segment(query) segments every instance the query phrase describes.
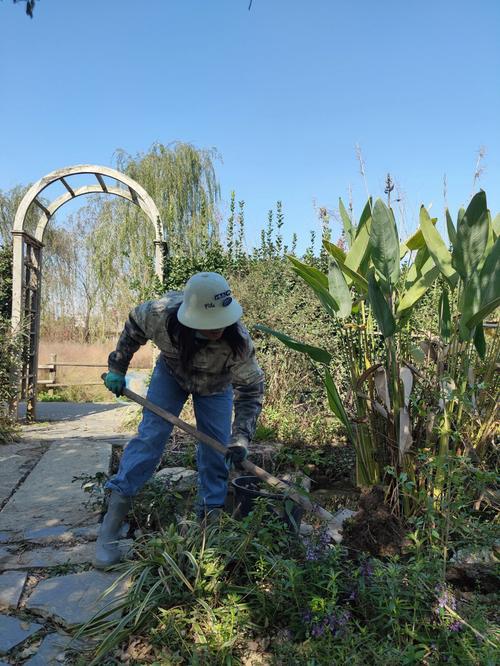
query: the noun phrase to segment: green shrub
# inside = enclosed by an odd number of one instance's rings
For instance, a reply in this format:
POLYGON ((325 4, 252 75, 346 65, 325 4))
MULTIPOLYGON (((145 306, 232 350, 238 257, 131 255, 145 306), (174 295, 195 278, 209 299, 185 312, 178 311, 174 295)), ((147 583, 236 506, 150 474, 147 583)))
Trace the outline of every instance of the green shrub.
POLYGON ((204 664, 243 664, 250 640, 266 645, 267 663, 324 666, 332 664, 442 664, 493 664, 497 645, 493 637, 495 605, 483 599, 465 603, 454 591, 442 583, 440 561, 428 553, 383 561, 362 556, 353 561, 342 546, 332 546, 322 531, 301 542, 277 520, 271 519, 263 501, 241 523, 224 516, 220 523, 206 528, 189 521, 144 538, 136 547, 135 560, 121 566, 123 577, 131 580, 131 586, 121 605, 123 615, 116 620, 103 613, 82 628, 82 633, 102 638, 92 664, 97 664, 131 636, 141 636, 158 657, 155 663, 204 664))
MULTIPOLYGON (((315 300, 304 288, 286 260, 277 258, 250 263, 245 274, 238 273, 229 276, 231 286, 244 309, 244 321, 251 333, 256 346, 257 358, 265 373, 266 381, 266 392, 263 412, 260 421, 263 427, 275 430, 278 440, 289 443, 305 442, 319 444, 335 442, 339 435, 339 423, 336 418, 331 416, 320 377, 307 359, 286 348, 278 342, 252 329, 255 324, 266 322, 274 328, 290 333, 300 329, 306 342, 317 345, 327 343, 334 357, 338 358, 335 328, 315 300)), ((335 376, 342 385, 345 381, 345 370, 340 362, 334 368, 335 376)))
POLYGON ((12 304, 12 251, 10 246, 1 246, 0 251, 0 443, 6 443, 12 441, 17 432, 17 426, 13 416, 9 412, 9 406, 16 396, 17 390, 17 384, 15 374, 15 369, 19 362, 21 351, 20 337, 12 334, 10 321, 12 304))
POLYGON ((19 362, 21 351, 21 344, 20 337, 12 334, 11 328, 10 319, 0 318, 0 443, 8 443, 15 439, 18 429, 14 416, 9 411, 9 406, 16 397, 17 393, 17 383, 14 369, 19 362))
POLYGON ((5 320, 11 318, 12 300, 12 250, 10 246, 4 245, 6 246, 0 246, 0 318, 5 320))

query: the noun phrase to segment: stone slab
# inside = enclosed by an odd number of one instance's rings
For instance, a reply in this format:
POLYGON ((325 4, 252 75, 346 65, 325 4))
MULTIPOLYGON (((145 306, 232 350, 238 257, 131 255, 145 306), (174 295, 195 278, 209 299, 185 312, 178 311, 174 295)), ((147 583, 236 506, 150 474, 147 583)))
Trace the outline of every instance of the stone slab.
POLYGON ((270 442, 266 441, 252 441, 249 445, 249 459, 256 464, 264 468, 268 468, 283 446, 283 444, 274 441, 270 442))
POLYGON ((15 544, 17 541, 28 542, 32 544, 44 545, 49 544, 61 544, 68 543, 80 540, 89 541, 95 541, 99 531, 99 524, 83 527, 69 528, 62 526, 47 527, 24 532, 21 540, 18 534, 7 532, 0 532, 0 544, 9 545, 15 544))
POLYGON ((0 447, 0 506, 8 498, 26 472, 26 465, 29 464, 29 459, 24 456, 13 453, 5 453, 0 447))
POLYGON ((155 479, 163 482, 168 489, 179 492, 185 492, 197 488, 198 480, 198 474, 196 470, 183 467, 165 467, 158 471, 154 476, 155 479))
POLYGON ((17 608, 26 580, 27 574, 23 572, 13 571, 8 571, 0 575, 0 608, 2 610, 11 608, 13 609, 17 608))
POLYGON ((40 624, 22 621, 14 617, 0 615, 0 655, 5 655, 11 650, 20 644, 29 637, 33 635, 38 631, 43 628, 40 624))
MULTIPOLYGON (((37 402, 37 423, 23 426, 22 431, 23 435, 36 435, 40 432, 49 429, 52 425, 59 426, 64 421, 62 425, 83 423, 95 429, 104 429, 116 432, 116 423, 120 422, 121 414, 124 404, 116 400, 109 403, 85 403, 63 402, 37 402), (50 425, 51 421, 58 422, 50 425)), ((19 406, 19 414, 22 418, 25 414, 26 404, 21 402, 19 406)))
POLYGON ((337 543, 341 543, 343 539, 342 528, 344 521, 354 516, 357 513, 348 509, 341 509, 336 512, 332 521, 328 522, 327 525, 326 530, 328 534, 333 541, 337 543))
POLYGON ((49 547, 20 551, 13 550, 2 557, 0 554, 0 570, 8 570, 38 568, 48 568, 68 564, 74 564, 91 563, 94 557, 95 543, 90 542, 69 546, 59 548, 49 547))
POLYGON ((53 633, 45 636, 36 654, 26 661, 23 666, 53 666, 64 662, 64 653, 71 641, 71 636, 53 633))
POLYGON ((355 516, 356 512, 352 510, 348 509, 339 509, 334 515, 335 519, 342 524, 347 520, 355 516))
MULTIPOLYGON (((121 581, 111 593, 103 597, 104 592, 116 581, 118 575, 99 571, 89 571, 64 576, 60 576, 40 581, 27 601, 26 608, 44 617, 53 618, 67 626, 86 622, 97 612, 104 609, 113 607, 128 587, 127 581, 121 581)), ((111 617, 117 617, 118 611, 111 617)))
POLYGON ((105 441, 89 441, 81 438, 68 441, 54 442, 46 453, 42 457, 21 486, 4 507, 0 514, 0 532, 11 533, 11 539, 23 539, 24 533, 45 528, 61 526, 80 526, 95 522, 95 512, 85 506, 88 497, 80 487, 80 483, 72 481, 74 476, 89 475, 108 471, 111 457, 111 445, 105 441))
POLYGON ((67 529, 69 528, 62 526, 51 527, 34 530, 30 530, 24 533, 24 541, 38 544, 61 543, 67 543, 77 540, 96 541, 100 526, 96 524, 91 526, 67 529))

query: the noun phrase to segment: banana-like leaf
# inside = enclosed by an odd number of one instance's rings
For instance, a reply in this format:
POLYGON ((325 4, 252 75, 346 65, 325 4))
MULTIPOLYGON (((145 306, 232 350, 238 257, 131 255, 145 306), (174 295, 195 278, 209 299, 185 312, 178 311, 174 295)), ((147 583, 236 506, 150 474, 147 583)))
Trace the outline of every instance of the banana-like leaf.
POLYGON ((320 270, 314 267, 309 265, 302 262, 292 255, 287 255, 287 259, 291 262, 293 266, 296 271, 300 271, 300 276, 306 275, 326 289, 328 289, 328 279, 326 275, 320 270))
POLYGON ((487 244, 489 229, 489 221, 485 194, 482 190, 474 196, 457 226, 456 240, 453 245, 452 260, 452 265, 464 280, 471 276, 483 257, 487 244))
POLYGON ((441 339, 446 343, 449 341, 451 334, 451 315, 449 299, 447 290, 443 289, 441 293, 439 304, 439 327, 441 339))
POLYGON ((407 409, 409 406, 409 402, 411 393, 413 386, 413 374, 411 370, 405 366, 401 366, 399 372, 400 379, 403 386, 403 399, 404 405, 407 409))
POLYGON ((359 223, 356 229, 356 237, 362 228, 367 224, 371 224, 372 208, 372 198, 370 197, 367 201, 361 214, 359 223))
POLYGON ((491 251, 495 242, 496 238, 491 217, 490 211, 488 209, 487 213, 488 221, 488 233, 486 246, 484 252, 483 257, 480 261, 477 267, 477 270, 481 270, 485 260, 491 251))
POLYGON ((398 444, 399 452, 399 460, 402 461, 404 455, 411 447, 413 441, 411 432, 409 412, 407 408, 405 407, 399 409, 399 440, 398 444))
MULTIPOLYGON (((370 230, 372 221, 371 212, 372 214, 372 202, 371 197, 367 203, 363 212, 360 219, 360 225, 366 226, 368 231, 370 230)), ((358 269, 357 272, 364 276, 367 276, 370 264, 371 264, 371 252, 370 245, 369 243, 367 251, 364 256, 358 269)))
POLYGON ((458 276, 452 265, 452 256, 445 244, 438 231, 434 226, 428 213, 424 206, 421 206, 420 213, 420 225, 428 250, 432 257, 436 265, 447 280, 452 288, 455 288, 458 281, 458 276))
POLYGON ((497 214, 493 220, 492 225, 494 236, 496 240, 496 237, 500 236, 500 213, 498 214, 497 214))
POLYGON ((345 265, 353 270, 357 272, 364 261, 370 250, 369 245, 369 229, 371 225, 367 224, 359 231, 349 251, 346 256, 345 265))
POLYGON ((361 216, 359 224, 356 231, 356 236, 350 249, 345 258, 345 266, 356 272, 361 272, 359 268, 367 262, 370 254, 370 230, 372 222, 370 205, 370 201, 366 204, 361 216))
POLYGON ((323 245, 330 255, 334 258, 341 264, 345 263, 346 253, 339 246, 332 243, 326 240, 323 240, 323 245))
POLYGON ((386 283, 394 285, 398 281, 400 270, 400 261, 399 240, 396 226, 392 212, 381 199, 377 199, 373 208, 370 238, 371 258, 376 269, 386 283))
POLYGON ((465 322, 467 327, 472 330, 500 305, 500 235, 496 240, 492 250, 486 258, 482 268, 479 274, 479 283, 478 287, 479 297, 479 303, 478 307, 472 310, 473 314, 469 317, 464 316, 465 322))
POLYGON ((385 407, 389 414, 391 410, 391 405, 388 381, 387 376, 387 372, 384 367, 380 366, 376 370, 374 374, 374 383, 376 392, 379 399, 385 407))
MULTIPOLYGON (((408 239, 401 244, 401 251, 405 248, 405 255, 408 250, 416 251, 420 249, 425 247, 425 240, 422 233, 422 230, 419 228, 408 239)), ((437 218, 431 218, 431 221, 435 226, 437 222, 437 218)))
POLYGON ((351 247, 355 236, 355 230, 350 217, 343 203, 341 198, 339 198, 339 210, 340 214, 343 224, 344 233, 348 246, 351 247))
POLYGON ((345 427, 350 441, 354 445, 356 444, 356 440, 354 430, 343 405, 339 392, 328 369, 326 367, 325 370, 324 383, 327 390, 327 395, 330 408, 345 427))
MULTIPOLYGON (((418 251, 415 257, 414 265, 416 270, 416 274, 415 279, 429 270, 435 265, 434 261, 431 256, 426 245, 418 251)), ((409 276, 407 279, 409 280, 409 276)))
POLYGON ((486 344, 483 325, 481 321, 476 327, 473 340, 474 341, 474 345, 478 353, 479 357, 483 360, 486 354, 486 344))
POLYGON ((368 296, 371 307, 375 315, 376 320, 382 334, 386 338, 392 336, 396 330, 396 325, 394 317, 387 301, 375 277, 374 271, 371 269, 368 279, 368 296))
POLYGON ((396 315, 399 319, 407 309, 413 307, 418 300, 424 296, 437 278, 440 271, 434 264, 433 266, 413 282, 409 289, 405 292, 397 307, 396 315))
POLYGON ((405 278, 405 291, 411 288, 412 285, 424 274, 436 266, 429 252, 426 245, 425 245, 418 250, 412 263, 408 269, 405 278))
POLYGON ((320 348, 302 343, 290 337, 283 333, 274 330, 262 324, 254 325, 254 328, 264 333, 274 336, 290 348, 308 355, 312 360, 326 365, 331 362, 331 355, 326 351, 320 348))
POLYGON ((329 262, 328 281, 330 293, 338 304, 339 308, 337 314, 342 320, 350 316, 352 309, 352 300, 349 288, 337 261, 333 258, 330 258, 329 262))
POLYGON ((311 287, 318 297, 323 306, 330 316, 335 317, 339 309, 339 305, 335 300, 328 290, 328 278, 322 272, 315 268, 304 264, 294 257, 287 256, 293 265, 294 271, 311 287))
POLYGON ((455 228, 450 214, 448 208, 447 207, 445 212, 446 216, 446 220, 447 228, 449 239, 453 247, 456 241, 456 230, 455 228))
POLYGON ((323 245, 327 251, 337 262, 345 276, 346 282, 348 286, 354 283, 362 293, 366 293, 368 290, 368 282, 363 276, 346 266, 345 261, 346 256, 339 247, 325 240, 323 241, 323 245))

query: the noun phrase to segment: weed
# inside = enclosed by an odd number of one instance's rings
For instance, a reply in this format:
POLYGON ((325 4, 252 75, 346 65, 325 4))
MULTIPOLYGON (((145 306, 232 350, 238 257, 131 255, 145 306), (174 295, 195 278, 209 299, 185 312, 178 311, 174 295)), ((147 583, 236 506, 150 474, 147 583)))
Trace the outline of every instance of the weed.
POLYGON ((465 604, 459 594, 440 584, 441 561, 430 553, 413 553, 406 557, 349 559, 344 548, 332 544, 320 533, 304 544, 279 520, 273 518, 265 501, 259 499, 254 510, 240 523, 225 515, 218 524, 205 527, 191 521, 171 525, 152 535, 146 536, 137 544, 134 561, 121 565, 121 576, 131 579, 131 586, 121 605, 122 614, 119 620, 102 613, 80 629, 80 634, 102 638, 91 664, 98 664, 129 636, 138 635, 156 651, 156 663, 216 664, 242 664, 249 640, 266 643, 268 663, 326 666, 333 663, 372 664, 493 664, 498 645, 493 637, 494 619, 491 606, 477 601, 465 604))
POLYGON ((93 475, 82 475, 73 477, 72 482, 80 482, 82 490, 90 496, 88 498, 83 505, 92 510, 102 510, 106 501, 105 492, 105 485, 109 478, 108 474, 104 472, 98 472, 93 475))

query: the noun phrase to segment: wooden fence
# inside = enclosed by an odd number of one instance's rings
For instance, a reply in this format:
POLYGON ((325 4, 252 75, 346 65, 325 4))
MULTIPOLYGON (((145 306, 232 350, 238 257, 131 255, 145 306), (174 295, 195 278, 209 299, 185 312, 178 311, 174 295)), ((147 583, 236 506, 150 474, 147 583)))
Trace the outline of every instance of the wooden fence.
MULTIPOLYGON (((57 354, 50 354, 50 363, 38 365, 38 378, 37 382, 39 389, 45 388, 50 389, 77 386, 103 386, 102 380, 89 382, 83 382, 81 381, 73 383, 62 381, 58 377, 58 368, 68 367, 83 368, 100 368, 107 369, 108 364, 62 362, 57 360, 57 354)), ((131 368, 131 370, 140 370, 150 371, 152 368, 131 368)))

